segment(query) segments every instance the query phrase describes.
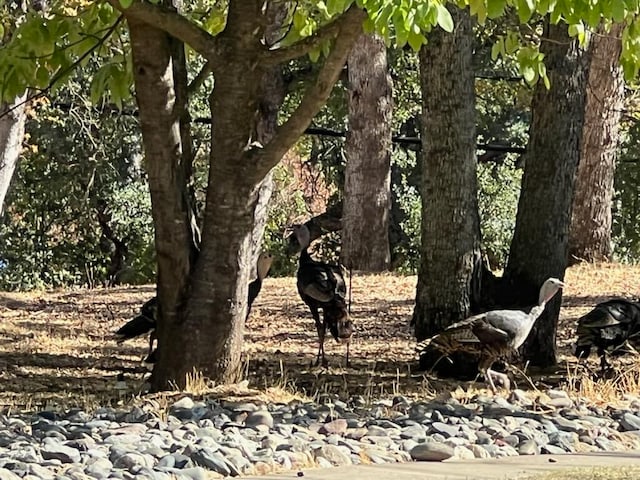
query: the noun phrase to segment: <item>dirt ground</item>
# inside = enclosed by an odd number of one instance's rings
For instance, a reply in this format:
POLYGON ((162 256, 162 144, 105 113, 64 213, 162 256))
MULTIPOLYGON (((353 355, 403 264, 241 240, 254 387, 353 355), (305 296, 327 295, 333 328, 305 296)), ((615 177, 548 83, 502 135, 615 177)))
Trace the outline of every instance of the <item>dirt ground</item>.
MULTIPOLYGON (((344 347, 331 340, 326 341, 326 349, 331 367, 327 370, 311 367, 317 350, 317 337, 311 316, 297 295, 294 278, 267 278, 246 327, 244 351, 246 374, 250 386, 258 390, 276 386, 311 396, 326 392, 374 397, 393 394, 425 395, 456 386, 416 371, 414 343, 409 326, 414 301, 416 277, 389 275, 354 276, 352 312, 357 331, 351 346, 352 368, 343 369, 344 347)), ((141 363, 147 349, 147 339, 140 339, 118 344, 111 338, 113 332, 137 313, 141 305, 156 293, 153 286, 26 293, 0 293, 0 409, 25 410, 79 406, 84 408, 121 402, 121 395, 114 388, 118 373, 124 373, 133 392, 141 384, 145 370, 141 363)), ((603 264, 574 266, 567 272, 558 338, 559 364, 556 370, 534 378, 539 385, 557 385, 575 365, 572 354, 576 320, 599 302, 614 296, 636 298, 640 293, 640 266, 603 264)))

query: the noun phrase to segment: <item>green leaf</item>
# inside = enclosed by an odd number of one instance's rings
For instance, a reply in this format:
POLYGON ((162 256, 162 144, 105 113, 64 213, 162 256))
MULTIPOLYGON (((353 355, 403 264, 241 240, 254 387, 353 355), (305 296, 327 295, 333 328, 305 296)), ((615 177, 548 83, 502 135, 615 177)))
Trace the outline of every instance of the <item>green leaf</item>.
POLYGON ((310 50, 309 49, 308 55, 311 61, 311 62, 316 63, 319 59, 321 51, 321 49, 319 48, 314 48, 310 50))
POLYGON ((437 21, 439 26, 444 30, 448 32, 452 32, 454 27, 453 20, 450 13, 444 5, 438 3, 437 8, 437 21))
POLYGON ((37 69, 35 77, 38 86, 42 88, 48 85, 50 77, 49 72, 45 67, 41 66, 37 69))
POLYGON ((484 25, 487 17, 487 9, 484 0, 470 0, 469 2, 471 15, 476 15, 478 19, 479 25, 484 25))
POLYGON ((530 19, 535 8, 535 6, 531 0, 517 0, 517 10, 519 19, 521 23, 525 24, 530 19))
POLYGON ((625 6, 623 0, 615 0, 611 2, 611 15, 614 21, 618 23, 622 22, 625 17, 625 6))
POLYGON ((524 79, 528 84, 532 84, 534 81, 536 77, 536 72, 531 66, 527 65, 527 66, 522 67, 522 74, 524 79))
POLYGON ((120 5, 125 9, 129 8, 132 5, 133 1, 134 0, 119 0, 120 5))
POLYGON ((487 12, 489 18, 496 18, 502 16, 504 12, 506 5, 506 0, 487 0, 487 12))
POLYGON ((420 33, 416 33, 413 29, 409 34, 408 38, 408 42, 412 49, 417 52, 426 41, 426 38, 420 33))

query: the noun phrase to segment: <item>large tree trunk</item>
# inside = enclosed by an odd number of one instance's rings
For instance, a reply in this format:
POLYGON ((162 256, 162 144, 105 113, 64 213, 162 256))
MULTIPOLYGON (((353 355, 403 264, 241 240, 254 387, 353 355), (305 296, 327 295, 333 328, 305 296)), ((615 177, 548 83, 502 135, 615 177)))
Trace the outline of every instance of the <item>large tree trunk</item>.
MULTIPOLYGON (((586 79, 586 58, 576 41, 569 38, 566 24, 550 25, 547 20, 540 49, 543 54, 552 88, 548 89, 540 82, 536 85, 532 102, 532 119, 514 235, 504 279, 509 304, 532 305, 537 303, 539 288, 547 277, 564 278, 567 261, 568 235, 575 176, 579 158, 584 116, 586 79)), ((547 366, 555 364, 555 343, 557 323, 562 296, 557 295, 547 306, 545 311, 537 321, 523 348, 524 354, 534 365, 547 366)))
POLYGON ((478 214, 475 145, 475 102, 472 60, 473 39, 472 22, 468 10, 450 8, 456 27, 452 34, 437 28, 429 35, 428 42, 420 51, 420 70, 423 101, 422 120, 422 190, 421 260, 413 320, 417 340, 422 340, 440 331, 447 326, 470 315, 475 300, 480 253, 480 234, 478 214))
POLYGON ((4 205, 6 196, 21 153, 22 143, 24 138, 26 114, 24 101, 26 97, 26 93, 22 96, 18 97, 10 104, 0 104, 0 114, 7 112, 7 114, 0 116, 0 216, 4 211, 4 205))
POLYGON ((345 146, 347 159, 345 177, 342 229, 341 261, 345 265, 356 270, 375 272, 387 270, 390 263, 389 222, 391 190, 390 185, 390 167, 392 144, 392 84, 388 69, 386 48, 381 38, 375 35, 363 35, 356 41, 348 60, 349 82, 349 126, 345 146))
POLYGON ((157 256, 157 292, 160 302, 160 316, 157 329, 159 358, 154 371, 152 383, 159 379, 166 379, 172 363, 179 360, 186 346, 172 340, 177 337, 184 314, 184 305, 196 248, 192 223, 191 207, 188 202, 186 165, 183 161, 183 151, 180 120, 182 116, 176 109, 176 97, 172 59, 174 48, 171 38, 164 32, 136 19, 129 19, 137 103, 139 107, 155 230, 155 241, 157 256))
MULTIPOLYGON (((186 28, 183 19, 165 8, 161 11, 148 3, 136 2, 124 11, 130 25, 134 54, 134 71, 151 187, 158 256, 158 290, 161 312, 158 328, 160 356, 152 377, 152 390, 185 386, 189 375, 197 372, 217 382, 226 383, 237 381, 241 372, 241 351, 253 246, 254 217, 263 180, 302 134, 328 97, 358 34, 365 14, 353 6, 324 30, 324 38, 334 38, 333 47, 296 109, 265 145, 259 141, 267 138, 259 132, 260 107, 265 93, 262 83, 271 66, 275 66, 306 53, 311 46, 306 41, 288 48, 266 48, 263 43, 266 23, 261 1, 230 0, 225 30, 214 39, 196 28, 186 28), (183 113, 175 102, 169 37, 159 29, 166 29, 193 43, 210 60, 216 86, 209 98, 213 121, 208 184, 200 247, 197 256, 186 189, 179 121, 183 113)), ((109 0, 117 8, 123 8, 116 0, 109 0)))
POLYGON ((624 95, 624 83, 619 61, 623 25, 615 24, 608 33, 602 26, 592 37, 589 46, 590 62, 587 89, 584 125, 581 147, 581 157, 577 172, 571 225, 569 235, 569 262, 586 261, 590 262, 610 260, 612 252, 611 237, 612 215, 611 209, 616 158, 619 140, 619 127, 624 95))

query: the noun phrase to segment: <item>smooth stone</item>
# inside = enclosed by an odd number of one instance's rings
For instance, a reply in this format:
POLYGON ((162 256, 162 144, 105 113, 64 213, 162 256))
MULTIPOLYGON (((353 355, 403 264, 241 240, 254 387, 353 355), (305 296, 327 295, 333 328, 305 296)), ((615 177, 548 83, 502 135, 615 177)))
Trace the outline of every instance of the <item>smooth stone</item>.
POLYGON ((542 453, 551 454, 563 454, 567 452, 563 449, 557 446, 553 445, 546 445, 541 447, 541 451, 542 453))
POLYGON ((427 442, 416 445, 409 453, 414 460, 419 461, 442 461, 452 457, 455 453, 455 449, 450 446, 443 443, 428 441, 427 442))
POLYGON ((348 453, 344 452, 341 448, 333 445, 325 445, 314 451, 314 456, 315 460, 319 462, 322 460, 328 461, 330 465, 335 466, 342 466, 351 464, 352 462, 348 453))
POLYGON ((476 458, 480 458, 484 459, 491 458, 491 456, 489 452, 484 448, 480 445, 479 445, 474 444, 470 446, 471 450, 476 458))
POLYGON ((266 410, 259 410, 249 413, 245 421, 245 425, 251 427, 262 425, 272 428, 274 423, 272 415, 266 410))
POLYGON ((52 459, 57 459, 64 463, 79 463, 81 459, 80 452, 73 448, 63 445, 48 444, 43 446, 40 453, 43 459, 47 460, 52 459))
POLYGON ((628 412, 623 414, 622 418, 620 420, 620 424, 624 431, 635 431, 640 430, 640 417, 628 412))
POLYGON ((223 457, 218 456, 215 452, 209 452, 203 449, 201 449, 191 453, 190 458, 197 465, 212 470, 225 476, 229 476, 232 472, 223 457))
POLYGON ((526 440, 521 442, 518 448, 518 453, 521 455, 535 455, 540 453, 540 449, 534 440, 526 440))
POLYGON ((171 405, 171 409, 192 409, 195 405, 194 401, 189 397, 185 396, 171 405))
POLYGON ((465 446, 455 446, 454 449, 454 457, 460 459, 471 459, 475 458, 474 452, 465 446))
POLYGON ((347 420, 343 419, 337 419, 330 422, 324 424, 319 428, 319 433, 330 434, 338 434, 342 435, 346 433, 348 429, 348 425, 347 420))

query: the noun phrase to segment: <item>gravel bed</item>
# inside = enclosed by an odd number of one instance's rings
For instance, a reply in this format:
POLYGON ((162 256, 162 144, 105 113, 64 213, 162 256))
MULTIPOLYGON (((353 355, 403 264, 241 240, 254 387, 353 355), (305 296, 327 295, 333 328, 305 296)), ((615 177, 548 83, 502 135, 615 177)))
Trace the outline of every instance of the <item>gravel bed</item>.
POLYGON ((574 402, 564 391, 548 390, 545 401, 534 401, 522 391, 516 390, 508 398, 477 396, 463 404, 454 398, 424 401, 411 401, 401 396, 368 404, 360 396, 345 402, 324 395, 317 403, 296 401, 286 404, 243 403, 213 400, 196 401, 186 396, 174 403, 164 412, 154 412, 150 407, 134 407, 127 412, 104 407, 90 414, 77 410, 61 413, 43 411, 30 415, 0 415, 0 480, 24 479, 193 479, 270 473, 275 471, 360 464, 445 460, 449 458, 488 458, 505 456, 640 449, 640 399, 630 401, 627 409, 594 406, 574 402))

